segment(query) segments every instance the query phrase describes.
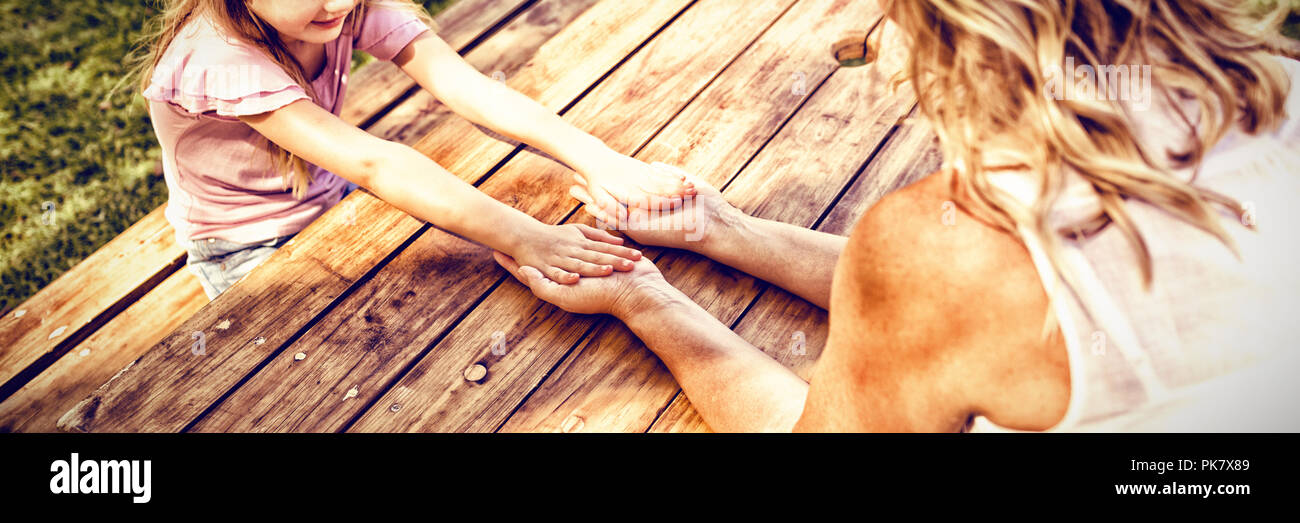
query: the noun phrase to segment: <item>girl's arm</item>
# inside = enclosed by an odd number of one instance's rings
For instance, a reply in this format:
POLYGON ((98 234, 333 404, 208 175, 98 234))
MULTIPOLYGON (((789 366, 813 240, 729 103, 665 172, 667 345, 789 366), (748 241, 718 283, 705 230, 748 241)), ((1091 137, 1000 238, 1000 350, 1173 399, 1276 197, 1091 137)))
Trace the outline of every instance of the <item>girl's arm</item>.
POLYGON ((515 256, 521 263, 555 275, 564 283, 576 282, 579 276, 605 276, 616 270, 629 270, 641 253, 619 245, 623 240, 606 232, 583 226, 570 225, 560 226, 546 225, 510 206, 491 198, 453 175, 431 160, 408 146, 375 137, 349 124, 307 100, 299 100, 276 110, 240 118, 268 139, 305 160, 366 188, 380 198, 408 213, 448 231, 515 256))
POLYGON ((642 162, 616 152, 598 139, 575 127, 533 100, 482 74, 432 32, 426 32, 406 46, 393 60, 408 75, 453 111, 471 121, 512 139, 535 147, 573 168, 580 176, 582 183, 592 191, 603 209, 611 214, 621 213, 615 204, 652 208, 668 208, 676 205, 676 199, 694 192, 692 186, 680 176, 654 169, 642 162))

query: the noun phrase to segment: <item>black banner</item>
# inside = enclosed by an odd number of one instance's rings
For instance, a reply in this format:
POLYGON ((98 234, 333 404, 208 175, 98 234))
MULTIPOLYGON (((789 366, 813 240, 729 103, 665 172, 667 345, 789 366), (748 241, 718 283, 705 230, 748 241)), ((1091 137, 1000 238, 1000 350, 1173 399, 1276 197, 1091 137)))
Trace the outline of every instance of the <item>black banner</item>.
POLYGON ((536 508, 593 499, 663 511, 689 497, 692 503, 793 504, 919 503, 923 507, 958 501, 995 506, 1021 502, 1086 502, 1089 507, 1127 506, 1196 508, 1274 504, 1296 497, 1297 435, 571 435, 361 434, 0 434, 3 506, 56 509, 91 508, 101 513, 144 513, 170 509, 237 510, 267 506, 367 507, 397 503, 471 504, 494 511, 502 500, 536 499, 536 508))

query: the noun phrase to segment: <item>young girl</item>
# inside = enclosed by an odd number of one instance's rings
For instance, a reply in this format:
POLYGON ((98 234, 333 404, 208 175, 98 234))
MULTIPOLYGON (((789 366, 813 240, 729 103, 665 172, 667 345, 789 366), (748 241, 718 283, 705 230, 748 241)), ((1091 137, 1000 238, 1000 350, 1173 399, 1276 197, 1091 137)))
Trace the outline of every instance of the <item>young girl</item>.
POLYGON ((630 268, 641 253, 622 246, 620 238, 584 225, 546 225, 480 192, 408 146, 377 138, 339 119, 353 49, 393 62, 452 110, 475 123, 537 148, 577 170, 577 177, 617 212, 616 201, 637 201, 649 207, 671 207, 695 190, 684 179, 620 154, 529 99, 476 71, 432 31, 432 21, 424 9, 408 0, 170 0, 162 17, 162 29, 140 71, 140 82, 160 144, 169 199, 166 215, 188 253, 187 266, 198 276, 209 298, 215 298, 358 185, 417 218, 503 252, 561 282, 574 283, 581 276, 602 276, 630 268))

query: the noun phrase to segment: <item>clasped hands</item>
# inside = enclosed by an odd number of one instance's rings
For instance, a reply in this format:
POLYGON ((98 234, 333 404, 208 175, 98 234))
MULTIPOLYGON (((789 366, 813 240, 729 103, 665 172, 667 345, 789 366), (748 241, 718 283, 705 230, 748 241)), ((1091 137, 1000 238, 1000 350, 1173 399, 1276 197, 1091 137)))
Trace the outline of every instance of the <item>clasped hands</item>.
MULTIPOLYGON (((656 198, 658 193, 651 193, 637 205, 622 205, 633 192, 625 183, 611 190, 610 186, 590 184, 580 175, 574 177, 578 184, 571 188, 570 194, 584 204, 583 210, 595 218, 601 228, 619 230, 641 244, 698 250, 721 228, 733 223, 740 212, 727 203, 716 189, 676 168, 662 163, 649 165, 658 179, 652 182, 662 183, 666 180, 679 181, 691 189, 681 200, 656 198)), ((681 294, 665 281, 657 267, 643 256, 605 277, 581 278, 574 282, 558 282, 533 267, 522 265, 506 254, 495 252, 494 257, 498 263, 539 298, 572 313, 587 314, 610 314, 622 319, 638 311, 672 302, 681 294)))

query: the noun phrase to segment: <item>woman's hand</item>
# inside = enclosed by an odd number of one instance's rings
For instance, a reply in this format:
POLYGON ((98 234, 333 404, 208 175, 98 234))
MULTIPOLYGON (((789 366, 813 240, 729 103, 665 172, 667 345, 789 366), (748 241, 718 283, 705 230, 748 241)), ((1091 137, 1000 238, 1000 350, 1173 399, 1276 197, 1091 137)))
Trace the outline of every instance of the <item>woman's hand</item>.
POLYGON ((541 225, 539 229, 519 235, 510 255, 522 265, 532 267, 551 281, 567 284, 576 283, 580 277, 608 276, 615 271, 629 271, 633 269, 634 262, 641 259, 641 252, 622 246, 623 239, 607 232, 582 224, 566 224, 562 225, 541 225))
POLYGON ((575 181, 590 198, 593 216, 607 222, 614 222, 619 219, 626 219, 628 209, 655 209, 666 210, 675 208, 680 205, 683 199, 695 194, 694 185, 686 179, 685 173, 655 168, 639 160, 620 154, 613 154, 596 165, 574 174, 575 181))
POLYGON ((734 226, 741 221, 741 212, 727 202, 719 191, 704 181, 691 176, 677 168, 663 163, 656 162, 650 166, 655 170, 670 173, 674 177, 682 177, 693 189, 696 194, 685 197, 681 203, 673 208, 662 210, 631 207, 624 209, 624 217, 619 220, 607 220, 592 195, 582 186, 572 186, 569 194, 584 204, 584 210, 601 222, 599 226, 615 229, 623 232, 636 241, 643 244, 701 251, 700 246, 721 228, 734 226))
POLYGON ((574 285, 562 285, 547 277, 532 267, 522 266, 510 257, 499 252, 494 252, 495 260, 519 281, 529 288, 539 298, 572 313, 583 314, 610 314, 625 321, 633 315, 670 302, 680 294, 665 281, 656 266, 648 258, 637 261, 631 270, 603 278, 583 278, 574 285))

